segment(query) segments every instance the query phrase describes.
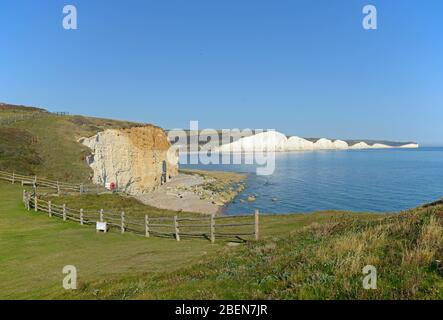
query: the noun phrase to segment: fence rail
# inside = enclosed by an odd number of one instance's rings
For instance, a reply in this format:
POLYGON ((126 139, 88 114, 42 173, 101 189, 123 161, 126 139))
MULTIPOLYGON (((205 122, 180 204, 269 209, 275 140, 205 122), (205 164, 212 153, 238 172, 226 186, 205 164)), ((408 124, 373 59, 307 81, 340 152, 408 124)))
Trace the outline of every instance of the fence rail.
POLYGON ((142 218, 138 218, 128 217, 124 212, 118 213, 102 210, 89 210, 68 208, 65 204, 59 205, 40 198, 37 194, 28 192, 24 189, 23 194, 23 202, 27 211, 42 212, 47 213, 49 217, 57 217, 67 221, 71 220, 80 223, 80 225, 92 225, 98 222, 105 222, 111 228, 118 229, 122 234, 129 232, 149 238, 150 236, 172 237, 179 241, 184 237, 195 237, 209 239, 213 244, 217 238, 221 238, 234 237, 238 238, 250 236, 257 240, 259 239, 259 212, 257 209, 253 215, 231 216, 223 216, 219 217, 212 215, 199 218, 193 217, 181 217, 177 216, 169 217, 150 217, 146 215, 142 218), (229 223, 225 222, 228 217, 229 223))
POLYGON ((29 185, 35 188, 39 187, 48 188, 56 190, 58 194, 63 192, 84 194, 88 193, 92 193, 107 192, 107 190, 98 186, 93 186, 81 184, 75 184, 51 180, 34 175, 32 176, 19 174, 14 172, 11 173, 9 172, 0 171, 0 180, 11 182, 12 184, 16 183, 20 183, 23 185, 29 185))

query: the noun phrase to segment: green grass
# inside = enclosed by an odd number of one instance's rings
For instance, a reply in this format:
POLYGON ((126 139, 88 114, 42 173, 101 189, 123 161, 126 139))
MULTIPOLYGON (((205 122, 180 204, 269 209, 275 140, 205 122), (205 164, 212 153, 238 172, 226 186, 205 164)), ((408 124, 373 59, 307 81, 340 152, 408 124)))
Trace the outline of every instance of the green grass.
MULTIPOLYGON (((27 175, 39 175, 46 178, 74 183, 88 183, 91 171, 86 163, 85 158, 89 149, 76 141, 82 137, 88 137, 106 129, 117 128, 125 128, 140 125, 136 123, 79 116, 57 116, 44 113, 43 117, 21 121, 8 126, 0 125, 0 170, 11 172, 15 171, 27 175)), ((26 109, 28 113, 37 112, 43 112, 30 109, 5 108, 0 108, 0 117, 22 112, 26 109)))
POLYGON ((47 111, 43 109, 39 108, 31 107, 26 106, 12 105, 1 103, 0 104, 0 122, 2 118, 11 117, 20 117, 24 115, 30 115, 46 113, 47 111))
POLYGON ((220 250, 220 245, 211 245, 208 241, 202 240, 177 242, 171 239, 157 238, 146 239, 142 237, 130 234, 120 235, 119 233, 97 234, 93 227, 86 226, 82 227, 72 222, 64 222, 56 218, 51 219, 44 214, 25 211, 21 202, 21 186, 0 182, 0 299, 40 299, 57 297, 64 294, 61 284, 63 279, 62 268, 66 265, 75 265, 78 270, 80 284, 111 279, 123 279, 126 275, 144 272, 152 273, 177 270, 200 261, 220 250))
POLYGON ((314 223, 303 229, 295 222, 286 221, 292 230, 289 234, 268 237, 258 242, 251 242, 235 250, 226 248, 217 255, 210 257, 208 261, 175 271, 156 274, 148 273, 131 276, 127 275, 122 279, 85 283, 83 287, 74 297, 92 298, 92 292, 99 292, 98 297, 104 299, 438 299, 443 299, 443 266, 441 261, 443 250, 443 206, 437 206, 410 210, 400 215, 364 221, 358 217, 339 218, 327 223, 314 223), (378 273, 377 290, 365 290, 362 285, 362 268, 367 265, 375 265, 378 273))
POLYGON ((33 167, 40 165, 42 161, 35 147, 35 143, 34 136, 29 131, 16 128, 8 128, 0 127, 0 168, 12 171, 30 173, 28 172, 33 172, 33 167))
MULTIPOLYGON (((2 244, 0 248, 0 281, 1 285, 0 298, 7 299, 61 299, 140 298, 197 297, 209 289, 212 275, 207 268, 217 270, 217 264, 222 262, 236 268, 244 269, 235 257, 242 256, 244 251, 267 242, 273 243, 279 239, 285 239, 289 234, 315 222, 320 225, 341 221, 345 222, 356 219, 361 221, 381 219, 376 215, 347 213, 320 213, 309 215, 261 216, 261 233, 264 240, 255 246, 252 242, 234 247, 227 246, 227 241, 219 239, 214 245, 203 239, 185 239, 180 242, 170 239, 152 237, 148 239, 128 233, 124 235, 114 232, 106 234, 97 234, 93 227, 80 225, 73 222, 64 222, 56 218, 49 218, 46 214, 25 211, 21 202, 21 186, 0 182, 0 240, 2 244), (66 292, 60 287, 63 278, 62 267, 69 264, 78 267, 80 289, 75 292, 66 292), (193 270, 187 268, 195 268, 207 282, 200 291, 201 282, 183 278, 183 282, 174 283, 175 288, 169 288, 170 284, 168 279, 179 279, 193 270)), ((236 295, 238 284, 219 283, 215 281, 212 291, 221 293, 216 297, 227 298, 236 295)), ((101 204, 102 197, 98 195, 97 203, 101 204)), ((107 194, 102 200, 109 202, 107 194)))

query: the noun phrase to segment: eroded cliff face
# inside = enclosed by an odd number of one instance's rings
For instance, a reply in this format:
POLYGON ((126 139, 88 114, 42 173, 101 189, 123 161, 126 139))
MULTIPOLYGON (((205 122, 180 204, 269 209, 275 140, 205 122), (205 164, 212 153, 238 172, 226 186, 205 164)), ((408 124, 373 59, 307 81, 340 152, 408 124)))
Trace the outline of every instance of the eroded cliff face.
POLYGON ((150 192, 172 177, 178 174, 178 158, 175 151, 171 150, 169 141, 164 131, 160 128, 149 125, 142 127, 138 127, 127 129, 112 129, 103 131, 92 137, 80 139, 80 142, 87 146, 91 149, 91 154, 87 160, 94 173, 92 180, 97 184, 104 185, 107 183, 115 183, 119 191, 134 195, 150 192))

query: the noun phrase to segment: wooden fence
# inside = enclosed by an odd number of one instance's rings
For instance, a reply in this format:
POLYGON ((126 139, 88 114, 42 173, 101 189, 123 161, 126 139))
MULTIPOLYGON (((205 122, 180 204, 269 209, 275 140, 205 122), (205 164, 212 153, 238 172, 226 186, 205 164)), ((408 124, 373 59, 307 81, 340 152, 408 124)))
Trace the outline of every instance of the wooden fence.
POLYGON ((64 204, 55 204, 50 201, 46 201, 40 198, 34 193, 23 191, 23 200, 25 207, 28 211, 41 212, 47 213, 49 217, 57 217, 67 221, 69 220, 77 222, 81 225, 94 225, 98 222, 106 222, 107 226, 111 228, 118 229, 122 234, 129 232, 146 237, 157 236, 175 238, 178 242, 182 237, 197 238, 205 238, 214 243, 217 238, 235 238, 244 240, 248 237, 259 240, 259 212, 257 209, 253 215, 224 216, 218 216, 214 215, 198 217, 181 217, 177 216, 169 217, 150 217, 146 215, 142 218, 130 217, 126 216, 124 212, 117 213, 112 211, 75 209, 69 208, 64 204))
POLYGON ((74 184, 51 180, 44 178, 39 177, 35 175, 31 176, 19 174, 14 172, 12 173, 0 171, 0 180, 4 180, 13 183, 20 183, 23 185, 31 185, 34 189, 41 188, 47 188, 56 190, 59 195, 63 192, 84 194, 82 193, 93 193, 106 192, 106 189, 102 188, 98 186, 92 186, 80 184, 74 184))

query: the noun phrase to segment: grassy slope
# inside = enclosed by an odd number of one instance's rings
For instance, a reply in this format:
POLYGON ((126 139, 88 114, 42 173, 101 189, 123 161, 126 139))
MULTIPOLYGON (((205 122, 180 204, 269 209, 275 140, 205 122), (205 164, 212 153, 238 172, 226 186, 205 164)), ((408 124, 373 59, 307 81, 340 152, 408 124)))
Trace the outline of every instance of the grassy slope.
POLYGON ((33 172, 33 167, 38 166, 42 161, 34 147, 34 141, 35 137, 27 131, 15 128, 8 128, 0 127, 0 170, 6 170, 27 173, 33 172))
MULTIPOLYGON (((215 259, 219 256, 230 261, 230 255, 245 250, 251 246, 227 247, 225 241, 218 241, 212 246, 208 241, 200 239, 176 241, 162 238, 145 238, 129 234, 122 235, 118 233, 96 234, 92 227, 81 227, 77 223, 63 222, 55 218, 50 219, 44 214, 24 211, 21 201, 21 186, 8 184, 0 181, 0 274, 0 298, 12 299, 21 298, 110 298, 141 297, 151 297, 167 298, 171 294, 160 292, 171 290, 161 284, 173 274, 187 272, 187 267, 215 259), (67 293, 61 289, 62 267, 68 264, 74 265, 78 268, 81 290, 74 293, 67 293), (160 279, 159 285, 153 293, 146 296, 146 287, 142 286, 143 290, 139 292, 135 289, 149 279, 160 279)), ((338 220, 343 221, 356 217, 363 219, 378 219, 378 216, 346 213, 320 213, 313 215, 263 216, 261 232, 263 237, 271 241, 275 238, 283 238, 292 231, 297 230, 314 222, 321 224, 338 220)), ((189 297, 193 294, 191 289, 181 292, 181 287, 178 283, 176 297, 189 297)), ((227 298, 236 287, 222 287, 215 283, 217 290, 224 290, 227 298)))
POLYGON ((129 234, 123 236, 118 233, 98 234, 90 227, 82 227, 75 223, 63 222, 58 219, 51 219, 41 213, 37 213, 25 211, 20 200, 21 186, 0 182, 0 299, 35 298, 49 298, 63 294, 61 283, 63 278, 62 269, 67 264, 75 265, 78 270, 80 283, 105 280, 111 278, 119 278, 124 274, 135 274, 139 272, 147 272, 172 271, 199 261, 207 255, 219 250, 220 246, 212 246, 208 241, 183 241, 179 243, 173 240, 158 238, 147 239, 129 234))
POLYGON ((48 112, 46 110, 39 108, 24 106, 15 105, 11 105, 3 103, 0 102, 0 120, 7 117, 29 115, 38 113, 39 114, 48 112))
MULTIPOLYGON (((81 137, 93 135, 100 131, 111 128, 126 128, 137 124, 128 122, 77 116, 57 116, 49 114, 42 117, 18 122, 10 126, 0 126, 0 170, 9 171, 17 170, 24 174, 36 174, 52 179, 73 182, 87 182, 91 171, 84 160, 87 153, 87 148, 76 141, 81 137)), ((7 108, 9 109, 0 109, 0 116, 16 111, 22 109, 7 108)), ((29 112, 40 112, 29 109, 29 112)))
POLYGON ((225 249, 224 253, 211 257, 207 262, 194 265, 175 272, 166 272, 159 274, 127 275, 121 280, 88 283, 74 296, 84 298, 93 297, 92 292, 100 292, 99 298, 162 299, 443 299, 443 266, 441 261, 443 250, 443 205, 427 208, 410 210, 399 215, 364 222, 359 218, 338 218, 328 223, 315 223, 303 229, 297 223, 286 221, 292 230, 289 235, 271 236, 262 241, 249 244, 236 250, 225 249), (378 275, 377 290, 363 290, 362 285, 362 268, 366 265, 376 265, 378 275))

